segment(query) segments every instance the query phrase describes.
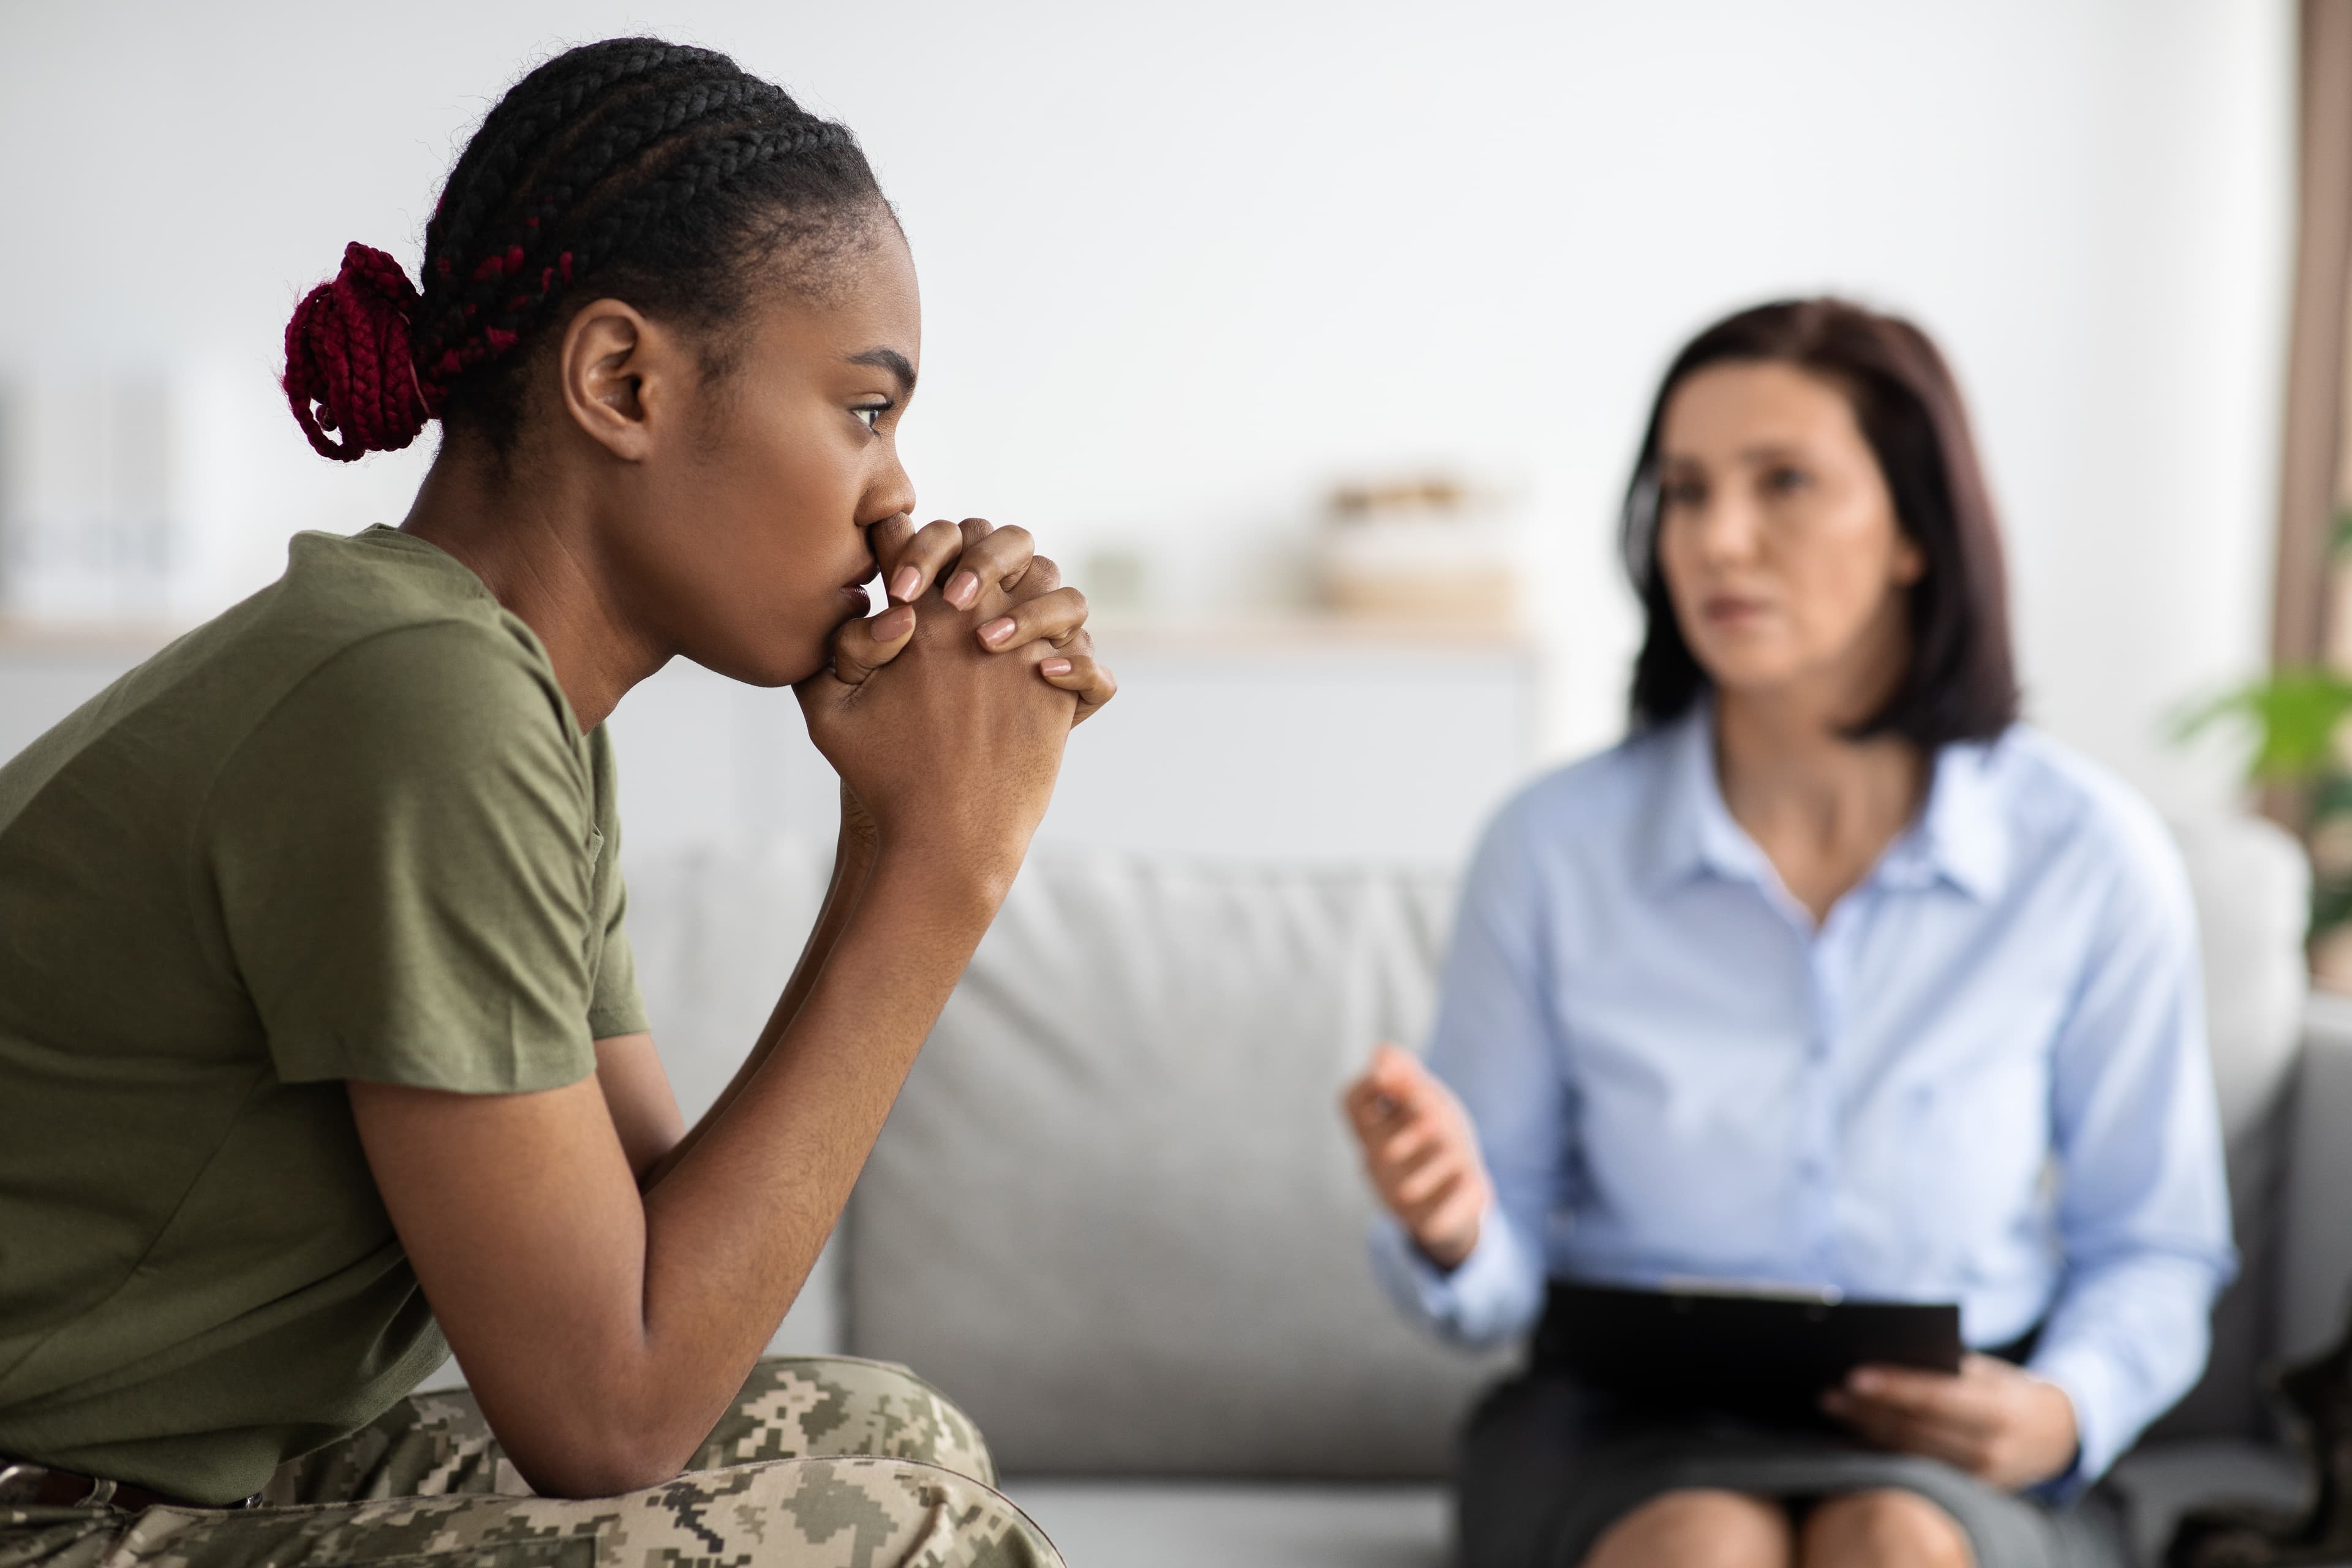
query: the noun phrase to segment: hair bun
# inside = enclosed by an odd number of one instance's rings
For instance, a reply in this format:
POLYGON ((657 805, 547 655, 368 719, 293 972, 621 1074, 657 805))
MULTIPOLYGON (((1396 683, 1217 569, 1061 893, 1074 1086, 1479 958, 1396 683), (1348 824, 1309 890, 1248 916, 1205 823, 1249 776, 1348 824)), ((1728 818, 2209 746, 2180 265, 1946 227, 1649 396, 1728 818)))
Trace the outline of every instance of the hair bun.
POLYGON ((385 253, 355 242, 348 244, 338 276, 305 295, 289 323, 285 338, 286 365, 282 384, 295 417, 316 451, 337 461, 352 461, 370 450, 395 450, 408 446, 433 414, 412 358, 409 321, 420 297, 397 262, 385 253))

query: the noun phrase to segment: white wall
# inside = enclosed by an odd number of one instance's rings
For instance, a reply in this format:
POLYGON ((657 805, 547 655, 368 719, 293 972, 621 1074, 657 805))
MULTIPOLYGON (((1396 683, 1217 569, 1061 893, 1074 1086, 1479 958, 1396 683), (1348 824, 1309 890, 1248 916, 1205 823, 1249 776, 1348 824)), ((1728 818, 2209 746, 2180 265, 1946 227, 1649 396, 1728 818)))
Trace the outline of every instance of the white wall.
POLYGON ((2217 764, 2170 751, 2160 721, 2183 698, 2249 671, 2262 656, 2289 215, 2292 8, 2286 0, 1665 0, 1570 4, 814 5, 418 0, 394 10, 222 0, 202 6, 0 0, 0 293, 12 315, 0 353, 27 362, 204 363, 251 409, 241 572, 266 577, 291 526, 350 527, 402 510, 421 453, 338 470, 310 457, 268 386, 288 309, 359 237, 413 259, 436 184, 473 121, 523 64, 551 47, 635 26, 729 48, 860 131, 913 237, 928 294, 924 388, 904 437, 927 508, 1027 522, 1071 558, 1090 542, 1149 534, 1179 600, 1212 602, 1236 566, 1293 538, 1318 487, 1339 473, 1436 460, 1519 485, 1543 525, 1551 749, 1585 747, 1612 732, 1633 625, 1611 552, 1611 512, 1652 379, 1679 339, 1719 311, 1769 293, 1836 287, 1914 312, 1948 343, 1971 392, 2011 533, 2032 712, 2176 805, 2221 792, 2217 764))

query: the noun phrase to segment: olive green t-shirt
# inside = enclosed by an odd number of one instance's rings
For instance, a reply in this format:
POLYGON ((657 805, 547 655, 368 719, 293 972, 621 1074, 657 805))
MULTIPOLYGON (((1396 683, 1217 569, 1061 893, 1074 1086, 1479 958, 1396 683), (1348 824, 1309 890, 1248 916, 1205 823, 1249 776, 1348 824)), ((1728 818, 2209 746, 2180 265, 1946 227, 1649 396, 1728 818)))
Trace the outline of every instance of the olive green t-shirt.
POLYGON ((466 567, 433 545, 387 529, 297 536, 282 579, 137 668, 0 769, 0 1452, 215 1503, 257 1491, 281 1462, 367 1424, 439 1363, 447 1352, 383 1208, 355 1133, 344 1079, 499 1094, 562 1087, 593 1071, 593 1040, 645 1027, 625 935, 612 761, 604 730, 581 736, 541 645, 466 567))

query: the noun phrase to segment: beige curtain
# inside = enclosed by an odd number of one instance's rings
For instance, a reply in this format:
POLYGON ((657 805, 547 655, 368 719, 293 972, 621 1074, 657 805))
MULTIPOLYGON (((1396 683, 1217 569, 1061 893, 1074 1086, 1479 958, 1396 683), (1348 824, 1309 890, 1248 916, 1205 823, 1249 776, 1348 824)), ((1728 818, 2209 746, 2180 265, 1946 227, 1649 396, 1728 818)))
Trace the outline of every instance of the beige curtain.
POLYGON ((2352 671, 2352 574, 2336 544, 2336 518, 2352 508, 2352 396, 2347 396, 2347 374, 2352 362, 2352 0, 2301 0, 2298 236, 2289 354, 2273 611, 2273 658, 2281 667, 2327 662, 2352 671))

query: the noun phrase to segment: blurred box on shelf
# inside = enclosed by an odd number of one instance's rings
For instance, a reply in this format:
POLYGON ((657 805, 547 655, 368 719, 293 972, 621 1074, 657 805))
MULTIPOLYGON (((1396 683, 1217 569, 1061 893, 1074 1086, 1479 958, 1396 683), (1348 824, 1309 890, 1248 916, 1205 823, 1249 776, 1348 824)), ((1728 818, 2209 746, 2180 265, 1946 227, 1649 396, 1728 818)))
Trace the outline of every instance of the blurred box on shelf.
POLYGON ((1440 474, 1372 482, 1341 484, 1332 490, 1315 543, 1316 579, 1320 603, 1331 613, 1347 618, 1405 625, 1512 625, 1519 616, 1521 596, 1518 540, 1512 509, 1503 497, 1440 474))

